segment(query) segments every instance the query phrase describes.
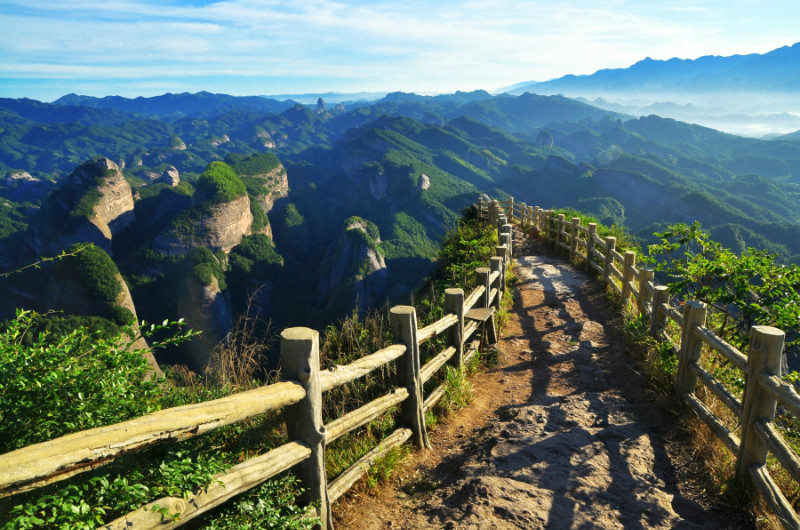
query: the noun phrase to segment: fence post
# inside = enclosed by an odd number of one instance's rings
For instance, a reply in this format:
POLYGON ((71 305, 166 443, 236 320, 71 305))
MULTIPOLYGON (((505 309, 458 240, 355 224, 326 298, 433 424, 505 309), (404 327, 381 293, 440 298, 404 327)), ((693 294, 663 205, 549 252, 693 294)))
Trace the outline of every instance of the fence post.
POLYGON ((660 334, 664 329, 666 325, 666 314, 662 311, 661 306, 669 301, 668 286, 658 285, 654 287, 654 292, 652 309, 650 323, 650 328, 649 332, 651 336, 658 339, 660 338, 660 334))
POLYGON ((654 281, 654 270, 650 269, 639 269, 639 295, 637 299, 637 306, 638 310, 641 315, 647 315, 647 305, 649 298, 648 283, 654 281))
POLYGON ((699 325, 705 325, 706 319, 706 304, 699 301, 687 301, 683 308, 683 325, 681 331, 681 339, 678 370, 675 383, 675 389, 678 400, 682 401, 684 395, 694 393, 697 378, 691 366, 699 360, 701 353, 703 341, 699 336, 694 333, 694 328, 699 325))
POLYGON ((750 349, 743 401, 741 428, 741 439, 737 461, 737 478, 750 490, 754 485, 749 470, 765 465, 767 454, 767 444, 757 433, 753 427, 758 422, 769 423, 774 420, 776 409, 776 400, 759 384, 759 376, 763 374, 781 377, 781 359, 785 336, 784 332, 774 327, 757 325, 751 327, 750 340, 750 349))
POLYGON ((311 448, 311 456, 299 465, 301 482, 304 488, 303 500, 307 503, 319 502, 318 514, 321 520, 323 530, 333 528, 331 511, 327 488, 325 465, 325 429, 322 419, 322 396, 319 378, 319 336, 317 331, 307 328, 297 327, 285 329, 281 334, 281 347, 280 351, 282 379, 298 381, 304 388, 307 396, 301 401, 284 409, 289 440, 300 440, 311 448))
POLYGON ((490 267, 492 272, 499 272, 498 283, 498 295, 495 301, 494 306, 499 309, 502 297, 505 290, 505 269, 504 265, 505 261, 502 257, 497 256, 490 258, 490 267))
POLYGON ((578 236, 578 228, 580 224, 580 218, 574 216, 571 220, 571 230, 570 253, 570 260, 574 259, 577 250, 578 236))
POLYGON ((561 241, 563 226, 565 218, 565 214, 558 214, 557 219, 556 226, 556 230, 555 247, 556 253, 560 253, 560 249, 559 251, 561 241))
POLYGON ((537 230, 542 231, 542 216, 543 212, 542 208, 538 206, 534 206, 534 225, 537 230))
POLYGON ((508 224, 504 224, 501 228, 501 232, 499 235, 499 244, 507 247, 508 258, 510 259, 512 255, 513 251, 513 244, 512 225, 508 224))
POLYGON ((417 321, 415 308, 410 306, 395 306, 390 309, 390 320, 394 342, 406 346, 406 353, 399 359, 398 374, 401 384, 405 386, 409 393, 409 397, 402 403, 400 414, 401 421, 412 429, 413 433, 412 437, 416 447, 422 449, 431 447, 427 434, 423 406, 422 386, 420 376, 420 366, 419 345, 417 337, 417 321))
POLYGON ((597 232, 597 227, 596 223, 589 223, 588 226, 589 233, 587 237, 587 261, 585 265, 585 269, 588 274, 591 269, 591 263, 595 255, 595 243, 594 238, 597 232))
POLYGON ((525 227, 527 223, 527 216, 528 208, 526 203, 522 202, 520 206, 520 226, 525 227))
POLYGON ((633 279, 633 269, 635 266, 635 252, 631 251, 626 251, 624 258, 623 280, 622 293, 622 300, 623 308, 627 307, 629 298, 631 294, 630 283, 633 279))
POLYGON ((445 311, 456 315, 459 321, 450 328, 448 341, 449 345, 454 347, 456 351, 450 360, 450 364, 459 368, 463 363, 464 351, 463 344, 464 322, 464 300, 465 298, 463 289, 459 288, 449 288, 445 290, 445 311))
POLYGON ((508 203, 507 216, 508 218, 513 220, 513 215, 514 199, 511 195, 508 199, 508 203))
POLYGON ((489 219, 490 223, 495 224, 497 223, 497 219, 499 214, 499 204, 497 200, 492 200, 490 204, 490 215, 489 219))
MULTIPOLYGON (((475 270, 478 285, 484 286, 485 291, 479 302, 479 307, 484 308, 489 308, 489 296, 490 286, 489 277, 491 270, 487 267, 480 267, 475 270)), ((498 249, 498 253, 500 252, 498 249)))
POLYGON ((606 250, 604 272, 604 278, 607 283, 611 283, 612 279, 612 275, 611 271, 613 266, 613 259, 612 251, 614 251, 616 246, 616 238, 612 236, 607 236, 605 240, 606 244, 605 243, 606 250))

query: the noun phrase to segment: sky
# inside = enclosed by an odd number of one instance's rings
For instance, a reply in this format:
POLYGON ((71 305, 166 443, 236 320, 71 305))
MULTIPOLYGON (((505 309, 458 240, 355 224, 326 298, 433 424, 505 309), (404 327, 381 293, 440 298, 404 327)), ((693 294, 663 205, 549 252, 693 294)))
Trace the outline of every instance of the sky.
POLYGON ((67 93, 91 95, 151 96, 167 93, 206 91, 239 95, 328 92, 379 92, 402 91, 429 94, 480 89, 491 90, 524 81, 542 81, 568 74, 590 74, 601 68, 624 68, 646 57, 662 59, 765 52, 800 41, 800 3, 796 0, 693 0, 575 0, 489 0, 424 2, 415 0, 102 0, 1 0, 0 13, 0 97, 27 97, 49 102, 67 93))

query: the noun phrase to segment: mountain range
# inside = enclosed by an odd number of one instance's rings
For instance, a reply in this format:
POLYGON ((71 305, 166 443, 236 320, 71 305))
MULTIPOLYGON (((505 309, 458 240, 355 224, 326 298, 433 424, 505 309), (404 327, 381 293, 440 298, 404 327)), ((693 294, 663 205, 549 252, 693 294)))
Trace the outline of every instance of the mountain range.
POLYGON ((93 264, 31 270, 0 283, 0 297, 9 317, 13 308, 59 309, 82 318, 101 318, 113 325, 132 315, 152 321, 183 317, 206 337, 158 361, 185 362, 201 369, 213 344, 228 332, 237 314, 253 313, 279 326, 302 325, 320 327, 353 311, 362 312, 384 303, 403 303, 435 268, 438 240, 481 193, 548 208, 571 207, 596 215, 603 223, 624 225, 644 245, 667 223, 701 221, 713 237, 738 250, 750 245, 767 249, 786 261, 800 261, 800 139, 796 133, 767 139, 746 138, 656 115, 637 116, 598 107, 593 101, 526 93, 515 95, 475 91, 433 96, 395 92, 373 102, 327 104, 322 98, 308 105, 289 100, 204 93, 137 98, 66 96, 50 104, 27 99, 0 99, 0 263, 6 271, 86 241, 94 243, 93 264), (69 279, 69 289, 53 291, 49 278, 56 274, 69 279), (104 293, 93 281, 101 275, 116 288, 104 293), (92 271, 102 263, 103 275, 92 271))

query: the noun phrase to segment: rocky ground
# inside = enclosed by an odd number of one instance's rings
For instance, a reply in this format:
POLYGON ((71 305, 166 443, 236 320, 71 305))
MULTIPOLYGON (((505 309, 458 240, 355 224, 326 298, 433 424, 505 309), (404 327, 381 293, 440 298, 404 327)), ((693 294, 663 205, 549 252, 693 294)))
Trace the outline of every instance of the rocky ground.
POLYGON ((334 506, 339 528, 357 529, 483 528, 570 529, 600 528, 627 529, 649 528, 722 529, 755 528, 747 514, 705 491, 695 475, 699 466, 673 418, 646 393, 625 346, 603 288, 561 260, 547 254, 537 242, 517 240, 518 277, 513 314, 501 340, 499 365, 478 375, 474 381, 475 401, 431 433, 433 450, 416 453, 399 472, 397 480, 376 494, 356 493, 334 506))

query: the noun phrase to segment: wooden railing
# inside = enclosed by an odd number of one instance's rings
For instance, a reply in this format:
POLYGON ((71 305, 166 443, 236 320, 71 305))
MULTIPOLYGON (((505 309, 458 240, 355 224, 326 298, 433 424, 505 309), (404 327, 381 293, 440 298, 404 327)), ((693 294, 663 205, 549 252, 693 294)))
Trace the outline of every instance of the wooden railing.
MULTIPOLYGON (((462 289, 447 289, 445 293, 445 317, 419 329, 415 308, 397 305, 389 310, 394 344, 346 365, 320 371, 318 332, 308 328, 288 328, 281 333, 281 374, 284 381, 212 401, 167 409, 113 425, 82 431, 0 455, 0 498, 32 490, 102 466, 122 455, 163 443, 174 443, 277 409, 284 409, 288 436, 288 442, 264 454, 247 460, 213 477, 209 486, 182 497, 169 497, 158 499, 101 527, 105 529, 133 530, 175 528, 275 476, 296 466, 305 493, 303 500, 309 504, 318 503, 317 515, 322 519, 322 528, 332 528, 331 505, 358 481, 381 455, 411 439, 417 448, 429 448, 424 415, 443 397, 445 390, 442 384, 424 396, 423 387, 446 363, 460 367, 476 353, 475 349, 465 352, 465 346, 481 325, 475 321, 465 323, 464 315, 472 308, 498 307, 505 288, 505 274, 510 262, 510 247, 499 245, 489 267, 477 268, 477 286, 467 297, 462 289), (368 423, 394 407, 400 407, 398 427, 372 450, 328 484, 324 463, 325 445, 368 423), (398 363, 398 384, 386 394, 326 424, 322 423, 323 393, 362 377, 394 361, 398 363), (447 346, 424 364, 420 365, 420 345, 445 332, 447 346), (174 518, 164 519, 159 509, 166 508, 174 518)), ((509 226, 502 229, 510 244, 509 226)))
POLYGON ((759 491, 786 528, 800 529, 800 519, 769 473, 766 463, 769 452, 796 482, 800 482, 800 458, 777 429, 774 422, 777 408, 800 419, 800 397, 794 387, 781 379, 781 360, 785 333, 769 325, 751 327, 749 354, 745 355, 706 327, 706 304, 698 301, 685 301, 680 311, 671 304, 667 287, 655 283, 653 270, 635 267, 636 254, 630 250, 622 254, 616 250, 616 237, 598 237, 596 223, 581 226, 579 218, 565 219, 565 215, 535 207, 517 207, 512 198, 506 201, 482 201, 476 206, 481 217, 505 216, 523 225, 530 225, 559 252, 563 252, 573 262, 584 265, 586 272, 594 271, 620 298, 623 306, 630 306, 648 319, 650 335, 667 342, 678 356, 679 365, 675 383, 676 397, 697 414, 733 454, 736 460, 737 477, 747 489, 759 491), (713 349, 742 372, 746 381, 742 400, 699 364, 702 348, 713 349), (699 381, 730 410, 740 425, 732 430, 695 395, 699 381), (677 345, 666 332, 668 318, 681 329, 677 345))

